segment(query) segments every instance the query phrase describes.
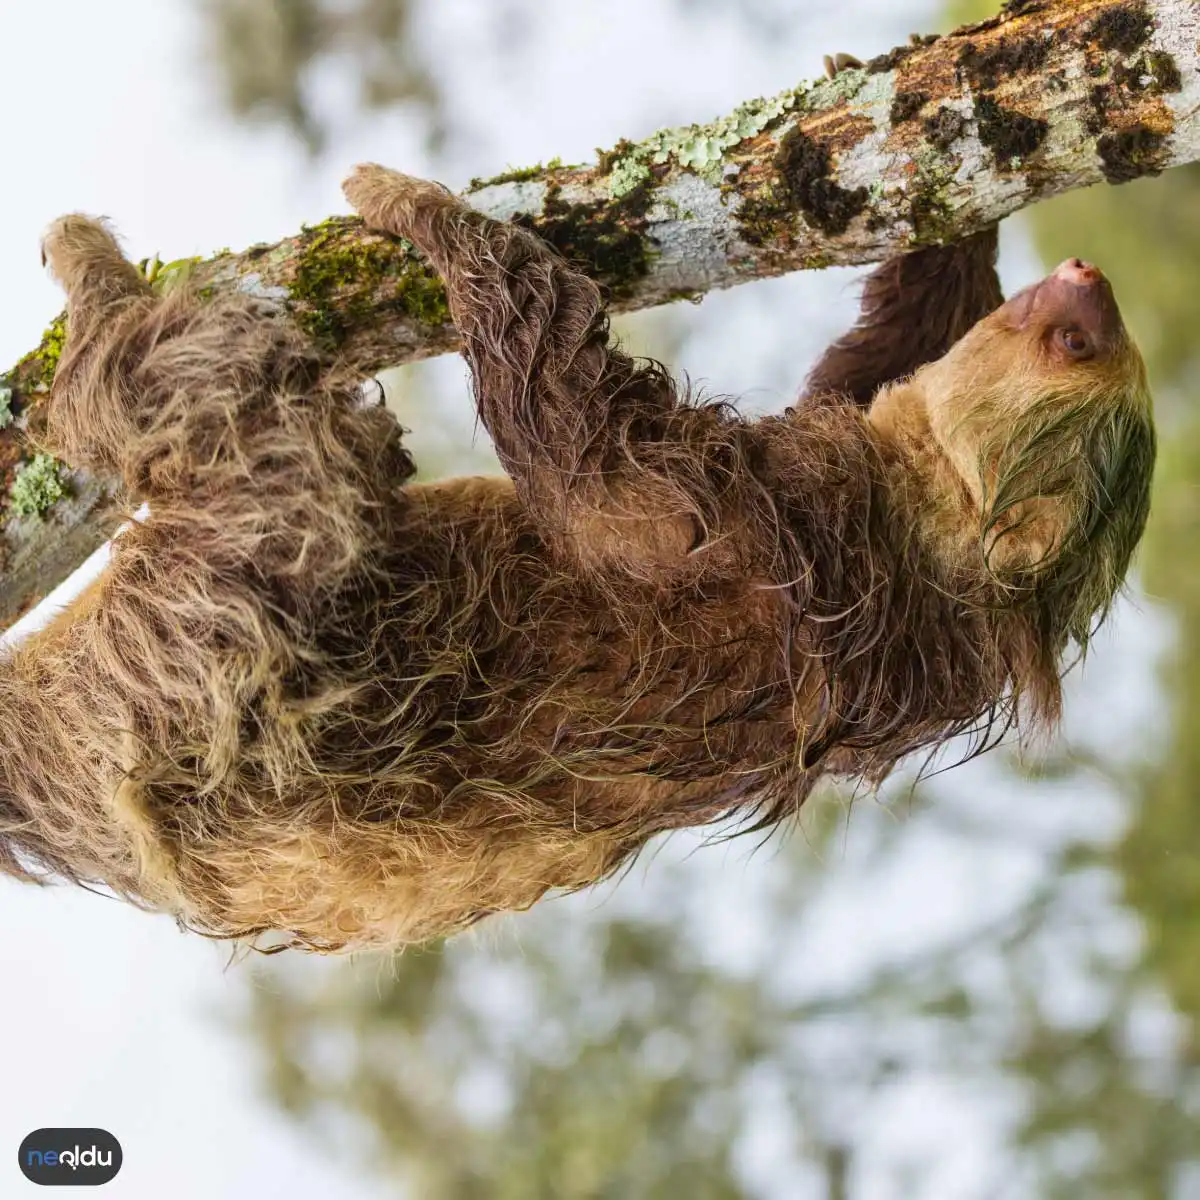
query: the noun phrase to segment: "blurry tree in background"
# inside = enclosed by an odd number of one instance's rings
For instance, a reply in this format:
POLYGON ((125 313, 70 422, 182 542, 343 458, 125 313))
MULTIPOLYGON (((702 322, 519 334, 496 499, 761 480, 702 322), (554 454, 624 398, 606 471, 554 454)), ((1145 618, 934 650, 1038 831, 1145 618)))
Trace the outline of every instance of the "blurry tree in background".
MULTIPOLYGON (((266 1054, 272 1090, 286 1109, 317 1127, 331 1108, 355 1116, 367 1133, 368 1153, 381 1170, 408 1185, 407 1194, 432 1200, 581 1200, 599 1197, 737 1197, 745 1194, 736 1167, 740 1142, 758 1113, 753 1090, 765 1086, 776 1100, 786 1143, 808 1134, 803 1146, 784 1144, 798 1172, 804 1157, 836 1161, 840 1147, 819 1140, 821 1087, 791 1032, 797 1018, 819 1017, 820 1003, 807 1012, 762 985, 758 971, 740 974, 717 968, 688 929, 698 930, 686 880, 670 868, 657 880, 651 904, 605 906, 604 912, 532 913, 516 932, 520 943, 497 952, 469 942, 404 955, 393 964, 336 971, 316 985, 302 964, 287 964, 260 983, 250 1024, 266 1054)), ((783 905, 766 906, 772 925, 787 918, 783 905)))
POLYGON ((415 44, 411 26, 412 0, 202 0, 212 51, 205 59, 214 64, 228 107, 235 116, 263 123, 281 125, 297 136, 311 153, 322 150, 330 133, 329 116, 321 102, 321 78, 340 66, 357 81, 357 101, 369 110, 411 103, 427 121, 427 137, 435 146, 444 133, 440 117, 442 100, 435 82, 415 44))
MULTIPOLYGON (((1200 1195, 1200 791, 1200 561, 1200 416, 1195 405, 1200 297, 1195 281, 1200 262, 1200 169, 1193 165, 1117 189, 1095 189, 1057 199, 1026 214, 1038 248, 1049 263, 1074 254, 1101 263, 1112 279, 1148 361, 1158 406, 1162 444, 1150 525, 1139 561, 1146 595, 1168 608, 1175 620, 1173 651, 1160 670, 1162 746, 1154 760, 1131 767, 1123 779, 1130 821, 1123 835, 1098 858, 1119 877, 1123 899, 1141 920, 1142 952, 1137 962, 1114 986, 1114 1001, 1093 1022, 1071 1032, 1043 1031, 1029 1042, 1019 1064, 1036 1083, 1038 1101, 1027 1124, 1026 1137, 1061 1144, 1084 1133, 1092 1138, 1096 1173, 1086 1177, 1094 1195, 1166 1197, 1200 1195), (1147 987, 1160 988, 1181 1020, 1171 1038, 1173 1053, 1153 1065, 1143 1061, 1127 1032, 1130 1008, 1147 987)), ((1058 1194, 1073 1195, 1068 1176, 1058 1194)))
MULTIPOLYGON (((1200 1195, 1200 833, 1200 580, 1191 550, 1200 540, 1200 417, 1188 401, 1197 373, 1194 331, 1200 327, 1200 166, 1128 185, 1073 193, 1021 213, 1005 237, 1023 229, 1047 264, 1075 254, 1099 262, 1110 276, 1153 375, 1164 445, 1150 530, 1140 562, 1144 592, 1174 620, 1173 651, 1159 678, 1159 716, 1152 730, 1126 728, 1118 705, 1091 707, 1091 726, 1032 768, 998 756, 923 785, 896 817, 872 801, 825 801, 804 816, 804 832, 735 866, 729 854, 676 838, 626 885, 546 904, 489 932, 381 964, 272 960, 258 972, 245 1018, 275 1100, 335 1150, 351 1151, 403 1194, 430 1200, 804 1196, 1183 1197, 1200 1195), (925 877, 961 870, 972 904, 916 935, 931 914, 903 912, 925 877)), ((284 125, 313 151, 335 134, 320 99, 331 76, 355 79, 364 108, 408 104, 426 132, 432 160, 455 134, 455 101, 418 33, 424 0, 203 0, 230 110, 284 125)), ((809 19, 787 0, 663 0, 679 20, 735 12, 763 46, 809 19)), ((671 362, 686 335, 672 318, 633 321, 641 349, 671 362)), ((437 387, 427 367, 404 372, 404 410, 432 415, 437 387)), ((504 0, 510 31, 536 23, 539 0, 504 0)), ((943 29, 990 13, 994 2, 963 0, 939 22, 943 29)), ((1132 662, 1112 651, 1106 695, 1119 696, 1132 662)), ((477 468, 450 446, 432 464, 446 472, 477 468)), ((784 313, 773 336, 788 344, 803 314, 784 313)), ((931 21, 929 12, 906 12, 896 37, 931 21)))

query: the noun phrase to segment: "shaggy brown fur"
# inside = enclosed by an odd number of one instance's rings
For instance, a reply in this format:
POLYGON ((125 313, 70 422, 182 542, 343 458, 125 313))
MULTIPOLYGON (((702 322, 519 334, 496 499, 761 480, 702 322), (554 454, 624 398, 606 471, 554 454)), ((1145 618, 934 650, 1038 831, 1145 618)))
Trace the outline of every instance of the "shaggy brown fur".
POLYGON ((889 264, 869 280, 863 322, 823 358, 800 405, 786 414, 747 422, 727 405, 693 403, 658 365, 636 363, 610 346, 599 290, 525 230, 483 219, 436 186, 368 166, 347 181, 348 196, 372 226, 413 239, 444 277, 485 422, 510 477, 415 485, 399 427, 385 411, 355 405, 355 382, 252 300, 154 296, 100 223, 73 215, 51 228, 44 252, 68 294, 71 333, 49 404, 50 443, 69 462, 117 474, 153 516, 118 540, 108 575, 72 612, 0 666, 0 866, 20 877, 56 876, 106 887, 212 935, 236 937, 277 930, 311 949, 415 943, 608 875, 660 831, 733 819, 766 826, 795 812, 822 774, 877 783, 903 758, 970 730, 981 745, 1003 732, 1024 701, 1037 721, 1058 713, 1060 657, 1112 600, 1144 521, 1153 442, 1142 366, 1102 285, 1071 293, 1055 277, 974 325, 997 304, 993 233, 889 264))

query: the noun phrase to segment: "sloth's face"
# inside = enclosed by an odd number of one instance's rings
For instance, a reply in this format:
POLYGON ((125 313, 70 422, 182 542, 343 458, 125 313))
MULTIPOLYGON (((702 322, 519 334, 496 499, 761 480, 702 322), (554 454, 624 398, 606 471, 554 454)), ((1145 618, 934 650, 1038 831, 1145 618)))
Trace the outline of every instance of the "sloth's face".
POLYGON ((1110 283, 1097 268, 1078 259, 1067 259, 1043 280, 1016 294, 986 319, 984 324, 1002 328, 1014 334, 1025 334, 1030 348, 1036 348, 1050 369, 1071 370, 1086 363, 1101 370, 1129 347, 1129 340, 1110 283))
MULTIPOLYGON (((1145 524, 1156 445, 1144 362, 1125 328, 1110 284, 1096 267, 1071 258, 1039 283, 1023 290, 975 326, 943 358, 920 369, 895 400, 922 408, 934 445, 961 480, 972 504, 957 522, 959 547, 969 539, 989 571, 1003 581, 1022 580, 1037 591, 1069 581, 1093 612, 1107 609, 1145 524)), ((1081 637, 1081 614, 1071 619, 1073 636, 1081 637)))
POLYGON ((1126 331, 1110 283, 1096 267, 1071 258, 1040 282, 1021 291, 980 322, 941 359, 917 372, 933 437, 962 472, 973 492, 980 445, 1003 440, 1006 431, 1039 412, 1048 420, 1055 412, 1097 419, 1106 408, 1129 405, 1149 413, 1150 400, 1142 358, 1126 331))

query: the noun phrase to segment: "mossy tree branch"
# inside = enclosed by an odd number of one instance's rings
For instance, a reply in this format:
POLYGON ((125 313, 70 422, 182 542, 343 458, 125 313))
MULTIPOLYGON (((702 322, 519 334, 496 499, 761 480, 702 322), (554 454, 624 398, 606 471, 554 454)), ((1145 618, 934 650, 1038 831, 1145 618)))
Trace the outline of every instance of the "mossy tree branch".
MULTIPOLYGON (((877 261, 897 251, 966 234, 1045 197, 1102 181, 1119 183, 1200 158, 1200 7, 1188 0, 1009 0, 1000 16, 944 37, 920 39, 849 72, 741 106, 725 119, 621 143, 586 166, 546 165, 472 183, 467 197, 490 215, 523 221, 591 272, 607 288, 616 310, 636 309, 798 269, 877 261)), ((268 297, 365 375, 398 363, 454 349, 455 339, 441 285, 410 246, 367 232, 356 218, 336 217, 273 245, 170 265, 156 272, 165 283, 185 272, 206 291, 240 290, 268 297)), ((111 528, 104 482, 67 474, 67 496, 32 518, 10 501, 4 512, 0 624, 7 623, 63 577, 111 528)), ((23 433, 51 379, 64 332, 60 318, 37 349, 0 380, 0 416, 17 416, 0 434, 0 469, 19 490, 26 457, 23 433)))

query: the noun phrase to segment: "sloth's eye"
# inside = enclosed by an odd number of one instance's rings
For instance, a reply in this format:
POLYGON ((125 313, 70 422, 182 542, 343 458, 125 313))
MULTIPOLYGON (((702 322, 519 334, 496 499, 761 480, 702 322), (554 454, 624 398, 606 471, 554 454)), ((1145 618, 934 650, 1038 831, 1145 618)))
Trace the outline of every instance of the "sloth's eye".
POLYGON ((1094 348, 1091 338, 1081 330, 1068 327, 1057 331, 1057 339, 1065 351, 1074 359, 1083 360, 1090 358, 1094 355, 1094 348))

